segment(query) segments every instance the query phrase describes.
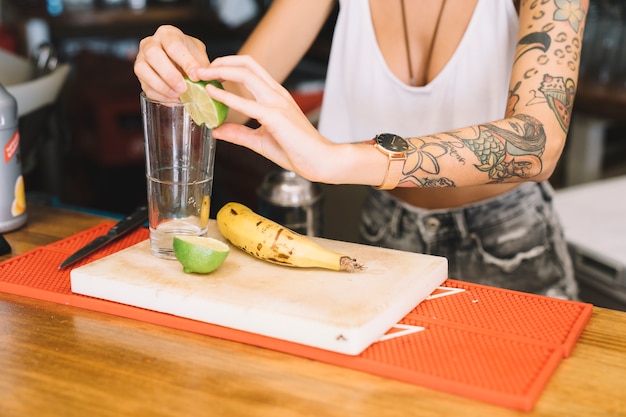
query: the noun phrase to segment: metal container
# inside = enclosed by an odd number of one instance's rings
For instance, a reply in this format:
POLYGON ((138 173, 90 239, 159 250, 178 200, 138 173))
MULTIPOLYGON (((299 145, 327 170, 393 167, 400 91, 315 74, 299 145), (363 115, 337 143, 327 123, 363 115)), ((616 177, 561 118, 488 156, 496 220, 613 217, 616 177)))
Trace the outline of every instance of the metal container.
POLYGON ((281 169, 270 172, 257 190, 259 214, 277 222, 284 226, 301 234, 311 236, 320 236, 322 232, 322 192, 319 184, 311 182, 291 171, 281 169))
POLYGON ((17 101, 0 83, 0 147, 2 154, 0 162, 0 232, 10 231, 18 228, 26 222, 27 215, 24 183, 22 173, 20 149, 20 137, 18 129, 18 122, 17 101))

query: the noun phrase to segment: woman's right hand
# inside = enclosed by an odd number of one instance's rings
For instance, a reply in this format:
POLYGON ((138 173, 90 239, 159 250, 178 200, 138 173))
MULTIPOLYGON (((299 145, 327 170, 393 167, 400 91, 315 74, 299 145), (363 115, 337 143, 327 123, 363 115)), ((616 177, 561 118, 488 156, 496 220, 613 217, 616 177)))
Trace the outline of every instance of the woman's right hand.
POLYGON ((159 27, 154 34, 141 40, 134 67, 134 71, 141 84, 142 89, 148 97, 159 100, 177 100, 181 94, 186 91, 185 76, 195 81, 199 80, 196 75, 197 68, 208 67, 210 62, 206 52, 206 48, 202 41, 187 35, 174 26, 166 25, 159 27))

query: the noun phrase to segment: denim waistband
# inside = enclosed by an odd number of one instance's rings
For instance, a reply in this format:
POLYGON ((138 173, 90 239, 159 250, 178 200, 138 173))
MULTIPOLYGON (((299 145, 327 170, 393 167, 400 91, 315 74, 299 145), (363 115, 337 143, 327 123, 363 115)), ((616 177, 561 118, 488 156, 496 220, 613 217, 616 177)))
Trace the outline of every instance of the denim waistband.
POLYGON ((372 189, 373 196, 387 211, 388 220, 393 231, 401 226, 401 222, 417 223, 422 234, 426 235, 445 232, 445 230, 458 235, 462 238, 467 236, 474 228, 481 228, 496 227, 508 218, 523 215, 529 208, 543 206, 552 202, 553 190, 549 183, 526 182, 513 189, 500 195, 466 205, 447 209, 427 209, 413 206, 398 199, 389 193, 372 189))

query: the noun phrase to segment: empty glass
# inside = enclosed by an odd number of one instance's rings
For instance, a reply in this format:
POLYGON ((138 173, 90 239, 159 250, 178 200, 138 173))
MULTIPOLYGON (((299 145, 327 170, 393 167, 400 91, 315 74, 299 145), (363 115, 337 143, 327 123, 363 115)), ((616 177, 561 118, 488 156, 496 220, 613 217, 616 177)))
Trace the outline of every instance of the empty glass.
POLYGON ((191 103, 171 102, 162 102, 150 99, 141 92, 141 102, 145 142, 148 208, 149 214, 150 246, 153 254, 164 259, 174 259, 172 244, 174 235, 189 235, 202 236, 206 235, 209 216, 213 179, 215 144, 211 130, 204 126, 196 125, 185 108, 191 103))

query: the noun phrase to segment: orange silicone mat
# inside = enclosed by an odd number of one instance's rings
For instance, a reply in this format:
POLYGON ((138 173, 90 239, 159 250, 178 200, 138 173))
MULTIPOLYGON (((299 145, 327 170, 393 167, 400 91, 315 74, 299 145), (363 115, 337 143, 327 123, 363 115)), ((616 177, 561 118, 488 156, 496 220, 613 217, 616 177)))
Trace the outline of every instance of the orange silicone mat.
MULTIPOLYGON (((358 356, 349 356, 245 332, 72 293, 70 285, 70 268, 59 271, 58 266, 67 256, 97 236, 105 233, 114 223, 106 222, 81 233, 10 259, 0 264, 0 291, 55 302, 263 347, 370 373, 507 407, 527 411, 531 410, 560 361, 569 355, 591 315, 591 304, 561 300, 462 282, 449 279, 426 300, 421 303, 382 338, 358 356)), ((137 230, 78 263, 74 267, 93 261, 144 240, 149 236, 146 228, 137 230)))

